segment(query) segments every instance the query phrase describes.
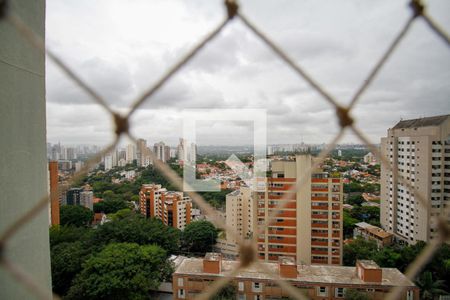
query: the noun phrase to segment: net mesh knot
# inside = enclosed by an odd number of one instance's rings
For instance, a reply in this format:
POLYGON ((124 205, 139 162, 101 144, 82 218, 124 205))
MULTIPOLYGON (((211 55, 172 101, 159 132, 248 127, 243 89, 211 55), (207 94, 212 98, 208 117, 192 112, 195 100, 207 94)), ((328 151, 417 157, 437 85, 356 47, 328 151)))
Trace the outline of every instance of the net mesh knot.
POLYGON ((225 4, 227 9, 228 18, 231 19, 237 14, 239 8, 237 3, 233 0, 225 0, 225 4))
POLYGON ((425 9, 425 5, 423 4, 421 0, 412 0, 410 3, 410 7, 412 8, 415 17, 422 15, 425 9))
POLYGON ((116 128, 115 131, 116 136, 119 136, 124 133, 128 133, 129 126, 128 122, 128 118, 121 115, 117 113, 113 113, 115 114, 113 115, 116 128))
POLYGON ((240 259, 240 266, 245 268, 252 264, 256 259, 256 251, 255 244, 250 240, 244 240, 240 245, 239 249, 240 259))
POLYGON ((342 128, 344 128, 352 125, 354 121, 352 117, 351 118, 349 109, 341 106, 337 106, 336 109, 336 115, 337 115, 339 119, 339 123, 342 128))

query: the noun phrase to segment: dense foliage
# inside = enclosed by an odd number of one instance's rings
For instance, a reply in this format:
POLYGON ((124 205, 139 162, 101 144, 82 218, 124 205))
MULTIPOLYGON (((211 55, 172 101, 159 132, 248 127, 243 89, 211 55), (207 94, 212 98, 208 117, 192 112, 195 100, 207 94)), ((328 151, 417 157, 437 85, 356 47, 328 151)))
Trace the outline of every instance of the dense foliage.
POLYGON ((187 225, 181 235, 181 241, 183 250, 201 255, 212 251, 212 247, 215 243, 218 235, 218 231, 213 224, 207 221, 195 221, 187 225))
MULTIPOLYGON (((359 238, 344 246, 343 264, 349 266, 354 266, 357 259, 370 259, 375 261, 379 266, 383 267, 398 268, 401 272, 405 272, 410 263, 414 261, 426 245, 423 241, 411 246, 394 244, 396 245, 386 246, 378 250, 375 241, 367 241, 359 238)), ((450 287, 450 245, 444 243, 436 253, 431 260, 425 267, 423 273, 430 272, 434 282, 440 282, 437 286, 429 287, 430 277, 417 278, 417 284, 427 285, 429 289, 433 290, 444 289, 448 291, 450 287)))
POLYGON ((230 193, 232 191, 230 190, 220 190, 222 191, 214 192, 198 192, 198 194, 202 196, 204 199, 206 201, 212 206, 216 208, 225 208, 226 199, 226 195, 230 193))
POLYGON ((50 230, 51 261, 53 290, 68 299, 148 299, 148 289, 159 285, 162 279, 171 277, 172 266, 166 259, 169 254, 177 254, 181 252, 187 252, 202 255, 207 252, 211 251, 217 237, 217 229, 209 221, 197 221, 187 225, 184 232, 172 227, 165 226, 159 219, 147 219, 135 213, 129 209, 123 209, 110 216, 111 220, 95 228, 83 226, 53 226, 50 230), (184 249, 179 250, 182 244, 184 249))
POLYGON ((77 205, 64 205, 60 207, 60 225, 71 225, 79 227, 82 226, 89 226, 93 219, 94 214, 91 210, 85 207, 77 205))
MULTIPOLYGON (((146 219, 133 213, 129 210, 124 210, 116 213, 113 217, 113 221, 108 222, 95 229, 83 226, 79 227, 71 226, 53 226, 50 230, 51 261, 53 290, 60 295, 67 295, 69 289, 72 289, 72 298, 77 299, 74 294, 77 289, 73 287, 74 283, 74 278, 83 272, 87 267, 86 263, 91 257, 96 256, 111 244, 121 243, 134 244, 141 246, 147 246, 152 245, 162 250, 165 256, 171 253, 177 253, 179 245, 179 230, 169 227, 163 225, 161 221, 153 219, 146 219)), ((87 284, 77 281, 78 288, 86 288, 87 284)), ((86 299, 95 298, 92 294, 84 295, 86 299)), ((92 278, 85 272, 82 278, 92 278)), ((164 268, 166 271, 170 267, 169 263, 164 268)), ((139 259, 136 263, 143 263, 139 259)), ((125 298, 132 298, 130 293, 130 297, 125 298)))
POLYGON ((83 270, 76 277, 72 285, 66 298, 69 299, 150 299, 149 293, 151 289, 155 289, 159 286, 160 282, 170 277, 173 270, 170 264, 167 262, 166 253, 161 247, 154 245, 141 246, 134 243, 112 243, 107 246, 100 252, 91 256, 83 265, 83 270))
POLYGON ((170 253, 176 253, 179 247, 179 238, 180 234, 179 230, 172 227, 165 226, 159 219, 146 219, 138 215, 133 215, 133 216, 106 223, 95 230, 92 239, 92 244, 99 246, 111 243, 136 243, 140 245, 155 244, 160 246, 170 253))
POLYGON ((106 200, 95 203, 93 207, 95 213, 100 213, 102 212, 106 214, 115 213, 120 210, 125 209, 130 207, 130 205, 126 202, 122 200, 117 199, 114 199, 110 200, 106 200))

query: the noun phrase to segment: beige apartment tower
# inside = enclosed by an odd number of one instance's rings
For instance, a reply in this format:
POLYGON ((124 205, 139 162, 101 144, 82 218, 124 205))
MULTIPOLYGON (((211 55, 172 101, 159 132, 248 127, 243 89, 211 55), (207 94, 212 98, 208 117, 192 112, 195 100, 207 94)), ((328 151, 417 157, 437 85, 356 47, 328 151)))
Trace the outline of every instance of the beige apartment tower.
POLYGON ((259 258, 268 261, 277 261, 282 255, 294 258, 297 264, 331 264, 338 265, 342 264, 342 239, 343 230, 342 211, 343 187, 341 178, 319 170, 307 173, 312 165, 312 157, 308 155, 297 155, 294 160, 273 161, 271 168, 272 174, 267 180, 267 189, 263 192, 257 191, 257 227, 265 232, 258 236, 258 250, 259 258), (297 180, 302 178, 306 179, 296 191, 288 191, 297 180), (279 203, 285 205, 278 214, 272 217, 279 203), (270 218, 272 224, 268 226, 263 225, 270 218))
POLYGON ((397 239, 413 244, 420 240, 428 242, 437 235, 437 226, 432 217, 441 215, 449 204, 450 196, 450 115, 444 115, 410 120, 403 120, 387 131, 387 137, 381 139, 381 153, 384 158, 389 161, 392 168, 392 172, 381 165, 381 206, 380 219, 383 229, 394 234, 397 239), (422 204, 416 196, 420 193, 427 203, 422 204), (398 179, 402 178, 413 188, 410 189, 398 179))
POLYGON ((234 230, 235 236, 231 235, 227 235, 227 241, 236 244, 238 239, 243 239, 251 237, 254 232, 254 224, 256 224, 256 215, 253 210, 255 206, 253 202, 252 191, 250 187, 239 187, 241 188, 232 192, 226 196, 226 226, 234 230))

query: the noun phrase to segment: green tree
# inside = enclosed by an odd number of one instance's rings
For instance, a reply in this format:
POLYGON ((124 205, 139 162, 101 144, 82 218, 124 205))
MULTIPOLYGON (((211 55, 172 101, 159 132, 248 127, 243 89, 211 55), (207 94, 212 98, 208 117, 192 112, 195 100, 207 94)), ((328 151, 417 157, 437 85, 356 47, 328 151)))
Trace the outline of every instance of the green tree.
POLYGON ((356 260, 361 259, 372 259, 377 251, 377 246, 375 241, 367 241, 361 238, 358 238, 346 245, 344 245, 343 256, 343 264, 346 266, 355 266, 356 260))
POLYGON ((106 245, 110 243, 136 243, 140 245, 155 244, 163 248, 169 253, 177 253, 179 247, 180 231, 176 228, 165 226, 160 220, 154 219, 146 219, 139 215, 134 214, 124 219, 108 222, 96 229, 93 236, 92 243, 99 246, 106 245))
POLYGON ((56 225, 51 227, 49 231, 50 241, 50 246, 53 247, 61 243, 67 243, 79 241, 88 241, 91 237, 93 231, 90 227, 86 227, 64 226, 56 225))
POLYGON ((365 292, 354 289, 347 289, 345 295, 344 299, 347 300, 370 300, 371 298, 365 292))
POLYGON ((105 247, 102 251, 88 259, 83 265, 83 269, 80 274, 76 277, 66 299, 150 299, 149 293, 151 289, 156 289, 163 280, 170 278, 173 268, 166 258, 167 254, 163 249, 155 245, 150 245, 140 246, 134 243, 114 243, 105 247))
POLYGON ((344 189, 343 187, 344 193, 359 192, 364 192, 364 188, 363 187, 360 183, 352 181, 353 182, 347 183, 349 184, 344 184, 344 189))
POLYGON ((129 208, 129 204, 125 201, 116 199, 111 199, 113 200, 106 200, 95 203, 93 208, 94 212, 98 213, 102 212, 106 214, 116 213, 118 211, 124 209, 129 208))
POLYGON ((108 216, 111 220, 115 221, 129 218, 133 216, 134 214, 134 212, 130 210, 132 209, 126 208, 124 209, 122 209, 113 214, 111 214, 108 216))
POLYGON ((218 235, 218 231, 211 222, 202 220, 203 221, 195 221, 187 225, 181 235, 181 241, 183 249, 187 251, 200 254, 204 254, 212 251, 212 247, 215 243, 218 235))
POLYGON ((364 199, 361 194, 357 195, 353 195, 348 197, 347 202, 348 204, 353 205, 360 206, 364 201, 364 199))
POLYGON ((343 214, 343 224, 344 236, 347 237, 351 237, 353 236, 353 232, 356 223, 360 222, 359 220, 351 217, 347 211, 344 211, 343 214))
POLYGON ((423 272, 419 279, 416 282, 420 289, 421 297, 419 298, 427 300, 431 300, 435 299, 438 295, 444 295, 448 294, 444 289, 445 287, 444 280, 433 280, 433 277, 431 272, 427 271, 423 272))
POLYGON ((353 218, 366 222, 375 226, 380 226, 380 208, 378 207, 362 206, 361 207, 355 206, 350 212, 350 216, 353 218))
POLYGON ((76 205, 64 205, 60 207, 60 225, 71 225, 79 227, 84 226, 89 226, 93 219, 94 214, 91 210, 85 207, 76 205))
POLYGON ((387 267, 392 268, 399 268, 397 267, 401 264, 402 258, 402 251, 398 251, 398 250, 391 247, 384 247, 378 251, 372 258, 378 265, 387 268, 387 267))
POLYGON ((80 241, 68 243, 67 242, 61 243, 51 248, 51 269, 53 292, 54 292, 60 295, 65 295, 68 291, 74 278, 82 270, 82 264, 88 257, 91 251, 87 244, 80 241))

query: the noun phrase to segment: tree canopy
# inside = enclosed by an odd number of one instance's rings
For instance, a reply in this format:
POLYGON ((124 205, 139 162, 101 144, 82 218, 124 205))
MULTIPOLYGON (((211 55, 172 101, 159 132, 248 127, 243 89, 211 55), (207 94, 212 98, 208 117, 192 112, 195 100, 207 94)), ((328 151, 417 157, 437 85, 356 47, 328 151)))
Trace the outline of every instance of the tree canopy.
POLYGON ((116 199, 112 199, 108 200, 105 200, 95 203, 93 207, 94 208, 94 212, 98 213, 102 212, 106 214, 115 213, 120 210, 122 210, 130 207, 128 203, 122 200, 116 199))
POLYGON ((60 225, 71 225, 79 227, 83 226, 87 226, 93 221, 94 214, 91 210, 85 207, 76 205, 64 205, 60 207, 60 225))
POLYGON ((212 251, 212 247, 215 243, 218 235, 218 231, 211 222, 202 220, 200 221, 195 221, 187 225, 182 233, 181 238, 182 245, 183 249, 189 252, 201 254, 212 251))
POLYGON ((178 229, 166 226, 159 219, 146 219, 139 215, 130 215, 129 217, 106 223, 95 230, 93 237, 93 243, 96 245, 105 245, 111 243, 136 243, 140 245, 154 244, 158 245, 170 253, 176 253, 179 248, 179 243, 180 233, 178 229))
POLYGON ((75 279, 67 295, 67 299, 150 299, 149 293, 151 289, 156 289, 162 281, 170 277, 173 270, 171 264, 167 260, 167 252, 160 247, 155 245, 149 245, 141 246, 135 243, 112 243, 107 246, 100 252, 89 258, 83 265, 83 269, 75 279))

